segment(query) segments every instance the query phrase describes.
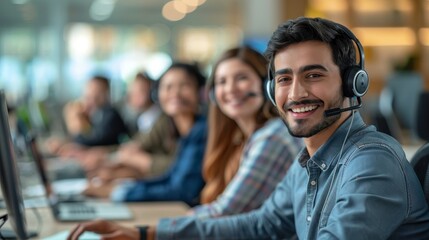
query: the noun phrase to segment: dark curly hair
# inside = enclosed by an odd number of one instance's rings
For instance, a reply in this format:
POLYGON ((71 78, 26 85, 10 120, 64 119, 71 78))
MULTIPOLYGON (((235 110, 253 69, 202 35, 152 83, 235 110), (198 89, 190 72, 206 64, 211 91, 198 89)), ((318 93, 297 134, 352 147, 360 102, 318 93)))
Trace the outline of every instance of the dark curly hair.
MULTIPOLYGON (((269 42, 264 55, 271 64, 275 56, 280 50, 292 44, 314 40, 324 42, 330 45, 332 52, 333 61, 340 69, 341 76, 343 76, 345 69, 356 64, 356 51, 353 42, 357 38, 346 27, 332 21, 320 18, 314 18, 301 17, 287 21, 279 26, 273 34, 269 42)), ((273 64, 269 65, 273 68, 273 64)), ((272 71, 275 69, 270 69, 268 70, 272 71)))

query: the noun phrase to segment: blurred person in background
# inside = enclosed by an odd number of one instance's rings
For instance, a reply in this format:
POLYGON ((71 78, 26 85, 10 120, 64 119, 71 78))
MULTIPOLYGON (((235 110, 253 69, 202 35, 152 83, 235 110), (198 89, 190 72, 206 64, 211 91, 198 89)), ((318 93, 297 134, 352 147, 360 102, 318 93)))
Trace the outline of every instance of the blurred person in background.
POLYGON ((137 140, 122 146, 117 153, 115 162, 98 168, 84 194, 94 197, 110 198, 115 201, 182 201, 192 206, 199 203, 199 195, 204 183, 201 172, 203 159, 206 143, 207 132, 206 117, 200 114, 200 89, 204 86, 205 78, 196 66, 184 63, 173 63, 160 78, 158 82, 158 93, 156 98, 165 114, 161 121, 157 121, 152 131, 147 135, 156 134, 156 130, 164 131, 169 130, 171 137, 157 135, 156 142, 146 143, 146 145, 167 144, 177 145, 170 168, 163 174, 148 179, 148 175, 158 163, 147 150, 142 148, 141 143, 137 140), (135 178, 146 178, 142 180, 116 180, 130 177, 135 178), (161 129, 157 125, 165 120, 170 124, 159 125, 161 129), (124 175, 128 170, 132 175, 124 175))
POLYGON ((64 108, 63 113, 67 129, 71 139, 70 140, 50 139, 47 141, 49 151, 54 154, 66 156, 79 156, 80 152, 88 147, 101 146, 106 146, 118 144, 129 136, 126 126, 118 112, 110 103, 110 89, 109 80, 102 76, 95 76, 86 83, 83 95, 80 100, 69 102, 64 108))
POLYGON ((161 110, 158 105, 154 103, 152 98, 151 93, 153 89, 154 81, 144 72, 138 72, 135 77, 128 87, 127 94, 125 102, 121 104, 119 111, 123 119, 127 126, 129 132, 131 136, 140 133, 144 134, 149 132, 153 125, 161 114, 161 110))

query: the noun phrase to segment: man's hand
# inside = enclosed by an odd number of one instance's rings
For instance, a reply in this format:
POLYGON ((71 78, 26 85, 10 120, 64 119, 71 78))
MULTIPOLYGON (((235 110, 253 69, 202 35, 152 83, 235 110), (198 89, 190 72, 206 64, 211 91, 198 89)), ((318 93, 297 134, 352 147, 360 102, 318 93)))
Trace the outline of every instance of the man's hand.
POLYGON ((87 187, 83 192, 84 195, 91 197, 99 198, 103 198, 105 199, 109 198, 112 191, 116 184, 117 184, 116 181, 112 181, 106 182, 98 181, 94 179, 90 181, 87 187))
POLYGON ((141 150, 138 144, 137 144, 133 142, 129 142, 129 143, 123 145, 119 148, 116 156, 117 160, 117 161, 122 162, 129 161, 130 158, 133 158, 134 155, 139 153, 141 150))
POLYGON ((140 233, 138 229, 134 228, 124 227, 112 222, 104 220, 96 220, 88 222, 81 223, 72 230, 66 240, 78 240, 80 235, 87 231, 93 232, 101 235, 101 239, 106 240, 136 240, 140 239, 140 233))
POLYGON ((57 155, 62 157, 69 158, 77 158, 79 159, 86 151, 87 147, 84 146, 76 143, 70 142, 63 144, 57 152, 57 155))
POLYGON ((46 152, 50 154, 57 155, 62 146, 68 142, 64 139, 59 137, 55 137, 55 136, 47 139, 44 143, 44 148, 46 152))
POLYGON ((143 177, 144 175, 140 173, 137 169, 127 166, 121 165, 123 164, 113 164, 111 165, 102 167, 92 176, 95 177, 99 179, 103 182, 107 182, 116 180, 121 179, 138 179, 143 177))
POLYGON ((140 173, 140 177, 144 175, 150 170, 151 164, 150 154, 146 153, 145 151, 141 150, 137 144, 131 143, 129 143, 124 146, 120 148, 116 155, 117 159, 117 160, 120 164, 137 170, 138 173, 140 173))
POLYGON ((88 172, 95 171, 99 168, 103 166, 107 161, 108 155, 108 150, 105 149, 101 147, 93 147, 89 149, 88 149, 82 157, 81 156, 80 162, 81 166, 88 172))
POLYGON ((67 104, 64 108, 63 114, 66 125, 68 130, 71 135, 83 134, 87 132, 90 128, 89 114, 86 111, 84 105, 80 102, 75 101, 77 102, 71 102, 67 104))

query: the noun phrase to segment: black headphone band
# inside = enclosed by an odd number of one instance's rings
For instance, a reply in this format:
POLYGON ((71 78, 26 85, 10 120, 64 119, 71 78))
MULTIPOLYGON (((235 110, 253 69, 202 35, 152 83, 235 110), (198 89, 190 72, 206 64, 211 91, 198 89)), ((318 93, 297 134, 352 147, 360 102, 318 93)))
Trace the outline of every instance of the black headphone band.
MULTIPOLYGON (((338 30, 342 32, 347 35, 348 38, 354 42, 357 47, 359 56, 359 61, 358 66, 359 64, 360 69, 364 70, 365 68, 365 63, 364 65, 365 57, 363 47, 361 43, 353 33, 346 27, 345 26, 338 23, 336 23, 338 30)), ((267 74, 268 80, 272 80, 274 78, 272 66, 273 63, 272 63, 274 56, 272 56, 272 57, 268 63, 268 72, 267 74)))
POLYGON ((365 57, 363 47, 361 43, 358 39, 353 33, 352 31, 345 26, 341 24, 337 23, 335 23, 337 26, 338 30, 342 32, 347 35, 347 37, 353 41, 357 47, 359 55, 359 66, 361 70, 365 69, 365 63, 364 65, 365 57))
MULTIPOLYGON (((361 97, 367 92, 369 83, 368 76, 364 68, 365 64, 364 65, 365 57, 363 47, 362 45, 355 35, 345 26, 338 23, 334 23, 336 27, 338 34, 344 33, 356 46, 358 50, 359 58, 359 62, 357 66, 353 65, 346 68, 341 74, 343 83, 343 87, 344 95, 348 97, 361 97)), ((267 96, 275 106, 275 90, 273 62, 274 57, 273 55, 268 63, 268 79, 265 87, 267 96)))

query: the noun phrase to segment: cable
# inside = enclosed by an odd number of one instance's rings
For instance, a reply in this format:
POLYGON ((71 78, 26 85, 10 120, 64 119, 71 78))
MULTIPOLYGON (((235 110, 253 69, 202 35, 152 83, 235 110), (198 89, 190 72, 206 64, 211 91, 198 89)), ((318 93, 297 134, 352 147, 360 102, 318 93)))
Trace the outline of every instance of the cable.
MULTIPOLYGON (((330 183, 327 196, 326 197, 321 212, 324 212, 325 209, 329 198, 331 195, 332 190, 336 176, 338 167, 339 166, 339 162, 341 159, 343 151, 345 144, 350 132, 351 128, 353 124, 354 118, 354 113, 355 111, 353 109, 352 114, 352 118, 350 123, 346 134, 343 141, 339 154, 338 162, 336 164, 334 169, 333 170, 333 176, 330 183)), ((354 104, 353 103, 352 97, 350 100, 350 105, 354 104)))

